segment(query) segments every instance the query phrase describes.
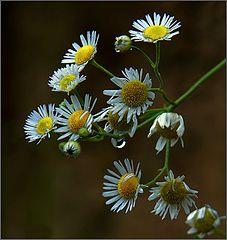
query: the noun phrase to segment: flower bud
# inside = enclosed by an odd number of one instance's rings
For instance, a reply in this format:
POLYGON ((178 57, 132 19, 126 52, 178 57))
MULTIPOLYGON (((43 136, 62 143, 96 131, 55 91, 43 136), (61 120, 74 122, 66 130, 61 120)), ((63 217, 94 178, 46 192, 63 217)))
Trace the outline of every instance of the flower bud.
POLYGON ((115 51, 118 52, 125 52, 129 50, 130 50, 131 46, 131 41, 130 37, 129 37, 126 35, 121 35, 123 36, 116 37, 116 40, 114 44, 115 46, 115 51))
POLYGON ((63 142, 59 144, 59 148, 66 156, 70 156, 75 158, 80 154, 81 150, 80 144, 76 141, 70 140, 67 142, 63 142))

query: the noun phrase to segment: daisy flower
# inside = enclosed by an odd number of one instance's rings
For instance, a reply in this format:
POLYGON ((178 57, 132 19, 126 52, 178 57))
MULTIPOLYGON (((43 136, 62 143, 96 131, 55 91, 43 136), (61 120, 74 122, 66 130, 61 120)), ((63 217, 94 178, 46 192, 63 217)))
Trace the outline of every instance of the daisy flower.
POLYGON ((104 182, 104 188, 103 197, 110 197, 110 199, 106 201, 106 205, 113 204, 111 211, 115 211, 118 212, 126 208, 125 213, 132 210, 135 205, 138 194, 144 192, 140 185, 141 171, 138 164, 134 172, 133 161, 130 162, 129 159, 125 159, 124 162, 125 166, 119 161, 114 161, 114 165, 120 174, 118 174, 108 169, 107 170, 110 175, 105 175, 104 178, 109 182, 104 182))
POLYGON ((156 42, 162 40, 171 40, 171 38, 175 35, 179 34, 179 31, 175 31, 181 26, 180 23, 181 22, 173 21, 174 17, 164 14, 164 16, 162 17, 154 12, 153 17, 153 18, 148 14, 145 16, 146 20, 142 19, 139 19, 133 22, 133 27, 137 29, 136 31, 134 30, 130 30, 129 32, 131 35, 132 40, 138 41, 151 42, 155 43, 156 42))
POLYGON ((188 231, 187 233, 190 234, 194 234, 198 235, 199 238, 202 238, 206 236, 206 235, 210 235, 213 233, 214 233, 215 228, 216 228, 220 225, 221 219, 226 218, 223 216, 224 217, 219 217, 219 216, 216 210, 215 210, 208 205, 205 205, 205 206, 199 209, 197 209, 190 213, 187 218, 186 223, 187 224, 191 227, 188 231))
POLYGON ((150 78, 148 72, 145 76, 144 80, 142 82, 142 76, 143 72, 142 68, 139 73, 138 70, 135 70, 132 68, 128 69, 124 69, 126 70, 121 73, 125 76, 122 78, 114 77, 110 80, 122 89, 116 90, 104 90, 103 93, 112 97, 106 103, 113 105, 112 114, 118 113, 119 117, 118 121, 120 122, 126 115, 126 122, 128 123, 132 120, 137 126, 137 116, 142 114, 153 104, 153 100, 155 95, 150 89, 152 86, 152 82, 150 78))
POLYGON ((156 204, 153 211, 155 214, 161 216, 163 220, 169 210, 169 212, 171 220, 177 218, 179 211, 182 206, 184 210, 187 215, 190 211, 189 209, 193 204, 196 208, 194 200, 190 197, 197 197, 197 191, 195 190, 190 189, 183 180, 184 176, 179 177, 175 178, 173 173, 170 169, 169 174, 169 175, 165 177, 166 182, 156 182, 157 187, 154 187, 149 190, 152 194, 149 196, 148 201, 153 200, 157 198, 160 198, 156 204))
POLYGON ((81 33, 80 38, 80 39, 82 43, 82 47, 77 44, 78 43, 73 43, 72 45, 74 49, 68 49, 68 53, 65 54, 64 58, 66 58, 61 61, 63 63, 74 63, 78 65, 79 67, 79 71, 81 71, 90 60, 93 59, 97 51, 97 44, 99 37, 99 35, 97 35, 96 31, 91 31, 93 32, 87 31, 87 40, 81 33))
POLYGON ((65 107, 62 103, 58 109, 57 107, 57 111, 60 115, 58 123, 63 126, 55 130, 55 132, 64 134, 57 139, 59 140, 70 136, 69 140, 73 140, 76 141, 80 136, 80 129, 82 129, 86 128, 90 134, 91 132, 92 124, 93 120, 93 116, 91 113, 92 109, 93 109, 97 99, 95 99, 91 107, 90 108, 91 102, 91 98, 87 93, 85 96, 84 104, 83 109, 78 99, 74 94, 70 96, 72 104, 70 104, 65 98, 64 101, 65 107))
POLYGON ((168 113, 163 113, 157 117, 154 121, 152 126, 151 126, 149 131, 148 138, 156 132, 160 134, 160 137, 157 142, 155 149, 158 151, 157 154, 161 151, 162 151, 164 147, 168 140, 171 140, 171 147, 175 145, 179 138, 180 138, 182 146, 183 147, 184 145, 182 137, 184 133, 185 128, 184 126, 184 122, 182 116, 177 114, 178 113, 166 112, 168 113))
POLYGON ((58 70, 53 72, 55 73, 50 77, 48 85, 51 87, 52 87, 52 91, 60 91, 67 92, 69 95, 69 92, 75 88, 79 83, 83 82, 86 78, 85 76, 79 76, 78 66, 74 64, 69 65, 67 64, 65 68, 58 69, 58 70))
POLYGON ((24 126, 24 128, 26 135, 26 139, 29 139, 29 143, 34 141, 39 140, 37 144, 39 144, 41 140, 45 138, 46 136, 50 137, 50 132, 54 129, 56 128, 56 124, 58 121, 58 117, 56 111, 55 113, 55 108, 54 104, 49 104, 48 106, 44 105, 38 107, 38 111, 34 110, 31 113, 28 117, 24 126))

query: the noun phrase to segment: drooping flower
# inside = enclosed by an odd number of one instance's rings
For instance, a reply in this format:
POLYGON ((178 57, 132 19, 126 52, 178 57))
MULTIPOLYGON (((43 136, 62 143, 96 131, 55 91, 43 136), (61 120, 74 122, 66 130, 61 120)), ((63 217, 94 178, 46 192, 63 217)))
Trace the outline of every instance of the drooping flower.
POLYGON ((175 35, 179 34, 179 31, 175 31, 181 26, 180 22, 174 21, 174 17, 166 14, 162 17, 154 12, 153 16, 153 20, 152 18, 149 14, 145 15, 146 20, 142 19, 139 19, 133 22, 133 27, 137 29, 138 30, 130 30, 129 32, 131 35, 131 39, 137 41, 151 42, 156 43, 157 41, 164 40, 171 40, 171 38, 175 35))
POLYGON ((54 104, 49 104, 48 106, 44 105, 38 107, 38 111, 34 110, 31 113, 28 117, 24 126, 24 128, 26 135, 26 139, 29 139, 29 142, 32 142, 38 140, 37 144, 39 144, 41 140, 45 138, 46 136, 50 138, 50 132, 57 127, 56 126, 56 125, 58 121, 58 116, 55 110, 55 108, 54 104))
POLYGON ((79 83, 83 82, 86 78, 84 75, 80 76, 78 69, 78 66, 75 64, 68 65, 67 63, 66 67, 59 69, 56 71, 54 71, 54 74, 50 77, 48 85, 51 87, 52 87, 52 91, 60 91, 67 92, 69 95, 69 92, 75 88, 79 83))
POLYGON ((127 158, 124 161, 125 166, 119 161, 114 161, 114 165, 120 174, 118 174, 108 169, 107 170, 110 175, 105 175, 104 178, 109 182, 104 182, 104 188, 103 197, 109 197, 110 199, 106 201, 106 205, 113 204, 111 211, 115 211, 118 212, 126 208, 125 213, 132 210, 135 205, 138 194, 144 192, 140 185, 141 171, 138 164, 134 172, 133 162, 131 159, 131 163, 127 158))
POLYGON ((209 206, 210 205, 205 205, 204 207, 197 209, 190 213, 187 217, 186 224, 187 224, 191 227, 188 231, 187 233, 190 234, 194 234, 198 235, 199 238, 202 238, 206 236, 207 235, 211 235, 214 231, 220 224, 221 219, 226 218, 224 217, 219 217, 218 212, 214 209, 209 206))
POLYGON ((168 113, 163 113, 157 117, 150 128, 148 136, 148 138, 156 132, 160 135, 155 148, 158 152, 156 153, 158 153, 163 150, 164 147, 168 140, 170 140, 171 144, 170 142, 171 147, 175 145, 180 138, 182 146, 183 147, 184 145, 182 137, 184 133, 185 128, 184 125, 183 117, 182 116, 177 114, 178 113, 166 112, 168 113))
POLYGON ((133 136, 136 130, 136 124, 131 120, 128 124, 127 121, 127 112, 125 112, 123 118, 122 117, 121 121, 118 121, 120 117, 117 113, 113 113, 113 106, 108 106, 110 107, 103 108, 101 111, 94 115, 95 119, 93 120, 96 122, 106 121, 106 123, 104 127, 104 130, 107 132, 113 132, 113 134, 125 134, 125 133, 129 134, 130 137, 134 137, 133 136))
POLYGON ((159 199, 154 208, 152 212, 156 213, 155 214, 155 215, 159 215, 164 219, 168 211, 169 211, 170 216, 171 220, 176 219, 181 208, 182 206, 184 210, 187 215, 190 211, 189 209, 193 204, 196 208, 194 200, 190 197, 197 197, 197 195, 198 191, 190 189, 183 180, 184 180, 184 176, 179 176, 175 179, 173 173, 170 169, 169 174, 169 175, 165 177, 166 182, 155 182, 157 183, 155 184, 159 186, 154 187, 149 190, 152 194, 149 196, 148 200, 150 201, 159 198, 159 199))
POLYGON ((137 125, 137 116, 142 114, 153 104, 153 100, 155 95, 150 89, 152 86, 152 82, 148 74, 146 74, 144 80, 142 81, 143 70, 141 68, 140 72, 132 68, 122 71, 124 78, 114 77, 110 80, 122 89, 116 90, 104 90, 103 93, 112 97, 106 103, 113 105, 112 112, 113 114, 118 113, 119 117, 118 121, 120 122, 122 119, 126 117, 126 122, 129 123, 132 121, 137 125))
POLYGON ((91 112, 93 109, 97 99, 95 99, 91 107, 91 97, 87 94, 86 93, 83 107, 81 104, 78 99, 74 94, 70 96, 72 104, 70 104, 65 98, 64 101, 65 107, 62 103, 58 109, 57 107, 57 111, 61 116, 59 117, 59 121, 58 123, 63 126, 55 130, 55 132, 64 134, 57 139, 59 140, 70 136, 69 140, 73 140, 76 141, 80 136, 79 132, 81 128, 86 128, 90 134, 92 129, 93 115, 92 116, 91 112))
POLYGON ((79 71, 81 71, 90 60, 93 59, 97 51, 97 44, 99 37, 99 35, 97 35, 96 31, 91 31, 93 32, 87 31, 87 40, 81 33, 80 37, 81 43, 82 41, 82 46, 80 46, 76 43, 73 43, 72 45, 74 49, 68 49, 68 53, 65 54, 64 59, 60 62, 65 63, 74 63, 79 66, 79 71))

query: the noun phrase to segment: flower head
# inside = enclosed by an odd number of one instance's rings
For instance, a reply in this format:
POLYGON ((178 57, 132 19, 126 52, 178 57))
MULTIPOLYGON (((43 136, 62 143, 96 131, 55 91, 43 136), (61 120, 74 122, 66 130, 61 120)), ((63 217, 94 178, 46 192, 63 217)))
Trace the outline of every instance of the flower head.
POLYGON ((215 210, 208 205, 205 205, 205 206, 199 209, 197 209, 190 213, 187 218, 186 223, 187 224, 191 227, 188 231, 187 233, 190 234, 194 234, 198 235, 199 238, 203 238, 206 234, 209 235, 213 233, 216 227, 218 227, 220 224, 220 220, 224 217, 219 217, 219 216, 216 210, 215 210))
POLYGON ((149 90, 152 85, 152 83, 148 73, 142 82, 142 78, 143 70, 139 71, 131 68, 129 69, 125 69, 125 73, 123 70, 122 72, 124 76, 123 78, 115 77, 111 78, 111 81, 121 88, 120 90, 104 90, 103 94, 111 96, 107 103, 113 105, 112 112, 113 114, 118 113, 119 117, 118 122, 120 122, 125 116, 128 124, 132 119, 135 124, 137 124, 137 116, 142 114, 153 104, 153 100, 155 96, 153 92, 149 90))
POLYGON ((167 141, 170 140, 171 142, 171 147, 175 145, 179 138, 180 138, 182 146, 183 148, 183 141, 182 137, 184 133, 185 128, 184 126, 184 122, 182 116, 177 114, 178 113, 167 112, 169 113, 163 113, 157 117, 150 128, 148 136, 149 137, 152 135, 156 132, 160 134, 160 136, 159 140, 158 140, 155 148, 158 152, 162 151, 167 141))
POLYGON ((38 111, 35 110, 31 112, 26 121, 24 128, 26 135, 26 139, 29 139, 29 143, 34 141, 39 140, 37 144, 39 144, 41 140, 45 138, 46 136, 50 137, 50 132, 54 129, 56 128, 56 123, 58 122, 58 118, 57 114, 55 110, 54 104, 49 104, 48 106, 44 105, 38 107, 38 111))
POLYGON ((63 142, 59 144, 59 149, 67 156, 76 158, 79 154, 80 154, 81 150, 80 144, 76 141, 69 140, 68 142, 63 142))
POLYGON ((154 42, 154 43, 161 40, 171 40, 171 39, 174 35, 179 34, 179 31, 174 31, 177 29, 181 26, 180 23, 181 22, 173 21, 174 17, 164 14, 164 16, 162 17, 154 12, 153 17, 153 18, 148 14, 145 16, 146 20, 142 19, 139 19, 133 22, 133 27, 137 29, 136 31, 134 30, 130 30, 129 33, 131 34, 132 40, 139 41, 150 42, 154 42))
POLYGON ((54 71, 54 73, 50 78, 48 85, 53 88, 52 91, 60 91, 67 92, 69 95, 69 92, 75 88, 79 83, 83 82, 86 78, 85 76, 79 76, 78 66, 74 64, 69 65, 67 64, 65 68, 58 69, 57 71, 54 71))
POLYGON ((189 212, 189 208, 193 205, 195 206, 194 200, 190 197, 197 197, 196 193, 199 193, 195 190, 193 190, 189 188, 183 180, 184 176, 179 177, 175 178, 173 173, 170 169, 169 174, 169 175, 165 177, 166 182, 155 182, 158 186, 150 189, 151 194, 148 199, 149 200, 153 200, 159 197, 161 197, 160 198, 156 204, 153 211, 156 215, 161 215, 163 220, 164 219, 168 211, 169 211, 171 219, 176 219, 180 210, 182 206, 184 210, 187 215, 189 212))
POLYGON ((91 102, 91 97, 87 94, 86 93, 83 108, 82 107, 78 99, 75 95, 71 95, 70 99, 71 97, 72 104, 70 104, 65 98, 64 100, 64 104, 61 104, 59 108, 57 108, 57 112, 61 115, 59 119, 59 124, 63 126, 55 130, 55 132, 62 133, 64 134, 58 138, 58 140, 62 139, 66 137, 70 136, 69 140, 73 140, 76 141, 80 136, 79 132, 81 128, 85 128, 91 133, 92 124, 93 120, 93 116, 91 112, 94 107, 95 103, 97 99, 95 99, 91 107, 90 108, 91 102))
POLYGON ((114 46, 115 44, 115 51, 118 52, 123 52, 127 51, 131 49, 131 42, 132 42, 130 38, 131 37, 129 37, 126 35, 121 35, 123 36, 116 37, 116 40, 114 46))
POLYGON ((75 50, 69 49, 68 48, 68 53, 66 53, 64 57, 65 59, 62 60, 62 63, 74 63, 78 65, 79 67, 79 71, 81 71, 90 60, 93 59, 97 51, 97 44, 99 37, 99 35, 97 35, 96 31, 91 31, 93 32, 87 31, 87 40, 81 33, 80 38, 82 43, 82 47, 77 44, 78 43, 73 43, 72 45, 74 49, 75 50))
POLYGON ((132 210, 135 205, 138 194, 144 192, 140 185, 141 171, 138 164, 134 172, 133 161, 130 162, 127 158, 124 161, 125 166, 119 161, 114 161, 114 165, 120 174, 118 174, 108 169, 107 170, 111 175, 105 175, 103 178, 110 182, 104 182, 104 188, 103 197, 110 197, 110 199, 106 201, 107 206, 108 205, 113 203, 114 204, 110 210, 118 212, 126 208, 125 213, 132 210))

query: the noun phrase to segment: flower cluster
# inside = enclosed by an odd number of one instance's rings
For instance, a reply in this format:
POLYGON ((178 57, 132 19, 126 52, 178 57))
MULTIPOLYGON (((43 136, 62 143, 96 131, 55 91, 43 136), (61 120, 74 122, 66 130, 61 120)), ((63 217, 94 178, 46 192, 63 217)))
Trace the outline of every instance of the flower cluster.
POLYGON ((131 38, 127 35, 117 36, 114 45, 116 52, 124 53, 129 50, 137 50, 144 55, 159 82, 159 86, 153 87, 154 83, 150 73, 144 73, 142 68, 138 69, 131 67, 123 69, 121 76, 116 76, 95 61, 99 36, 96 31, 87 31, 86 35, 80 35, 81 45, 73 43, 73 49, 68 49, 61 62, 67 65, 55 71, 49 79, 48 85, 56 92, 65 92, 68 99, 64 99, 58 104, 41 105, 29 115, 24 126, 26 137, 30 142, 37 141, 38 145, 46 136, 50 138, 50 132, 58 135, 57 140, 65 140, 59 143, 59 150, 67 156, 77 158, 81 152, 80 141, 102 141, 105 137, 109 137, 114 147, 121 148, 126 145, 125 138, 129 136, 133 138, 138 129, 149 123, 150 127, 146 137, 150 138, 155 132, 159 137, 155 147, 157 154, 165 150, 164 165, 159 174, 146 184, 141 183, 142 175, 139 162, 135 168, 133 161, 126 158, 123 163, 119 160, 113 163, 118 173, 107 168, 108 174, 104 176, 103 197, 108 198, 105 204, 112 205, 110 210, 116 212, 122 211, 129 212, 135 207, 138 196, 149 189, 148 202, 158 199, 151 213, 158 215, 163 219, 169 214, 171 220, 176 219, 182 207, 185 214, 189 214, 185 222, 191 226, 187 234, 195 234, 201 237, 213 233, 220 224, 220 218, 215 210, 208 206, 197 209, 194 198, 197 197, 198 191, 190 188, 184 181, 184 176, 174 177, 173 171, 169 169, 170 148, 180 140, 182 147, 184 147, 183 136, 185 129, 183 117, 173 111, 180 103, 169 99, 163 84, 163 80, 158 68, 160 56, 160 41, 170 41, 174 35, 179 34, 180 22, 176 21, 173 16, 154 13, 145 15, 145 19, 138 19, 131 25, 137 30, 129 30, 131 38), (106 73, 117 88, 110 90, 103 90, 103 94, 109 97, 104 108, 94 113, 97 99, 86 93, 83 97, 79 93, 79 85, 86 80, 86 76, 81 74, 88 63, 106 73), (133 43, 139 41, 154 45, 156 49, 156 57, 155 62, 133 43), (153 108, 156 94, 160 94, 164 102, 163 108, 153 108), (166 174, 162 182, 156 181, 166 174), (196 209, 190 213, 190 208, 196 209), (153 184, 157 185, 150 188, 153 184))

